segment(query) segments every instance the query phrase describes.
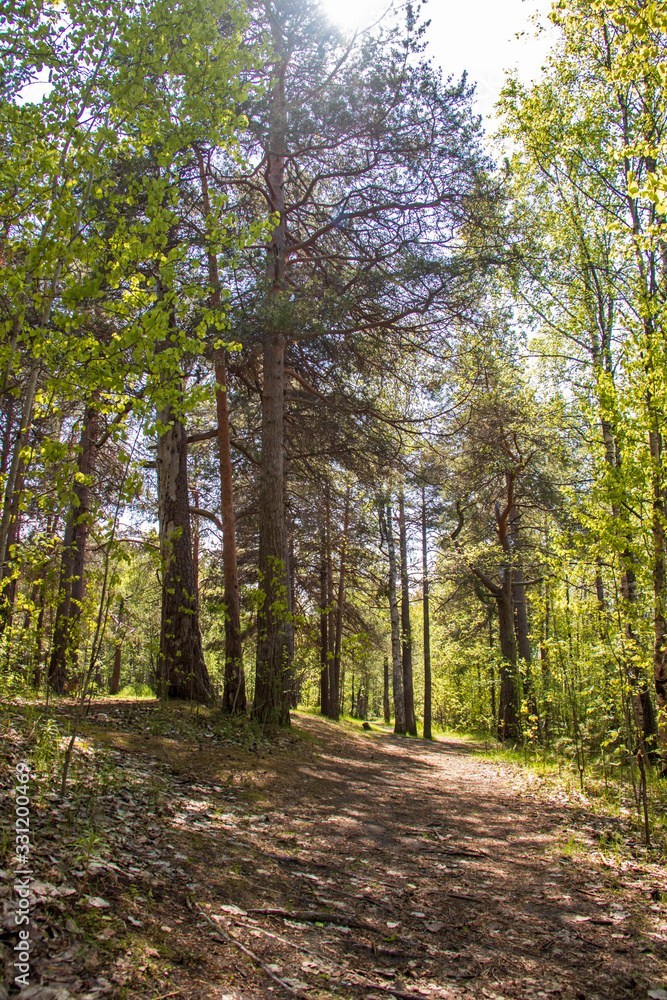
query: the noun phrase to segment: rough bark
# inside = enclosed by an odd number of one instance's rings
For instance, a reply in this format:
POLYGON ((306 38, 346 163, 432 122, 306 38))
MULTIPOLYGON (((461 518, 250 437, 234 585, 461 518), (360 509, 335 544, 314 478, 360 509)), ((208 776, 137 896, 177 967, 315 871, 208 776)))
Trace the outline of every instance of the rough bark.
POLYGON ((335 624, 336 616, 335 612, 333 566, 331 532, 331 517, 329 488, 327 483, 325 494, 326 514, 326 560, 327 582, 327 601, 329 610, 327 622, 328 634, 327 658, 329 687, 328 706, 327 712, 331 709, 332 695, 332 677, 335 643, 335 624))
POLYGON ((259 533, 259 570, 262 599, 259 607, 255 694, 253 713, 260 722, 283 725, 289 723, 289 693, 287 681, 286 616, 287 610, 287 587, 285 557, 285 528, 283 488, 283 415, 284 377, 284 337, 277 331, 264 345, 262 409, 262 454, 260 476, 259 533))
POLYGON ((342 542, 341 544, 338 591, 336 605, 336 617, 334 655, 331 670, 330 683, 329 718, 338 719, 340 713, 341 691, 344 686, 341 682, 341 656, 343 615, 345 596, 346 559, 347 537, 349 526, 350 498, 350 488, 348 487, 346 494, 342 542))
POLYGON ((424 739, 432 739, 432 688, 431 665, 430 633, 429 592, 427 530, 425 491, 422 487, 422 568, 423 578, 422 582, 423 596, 423 647, 424 669, 424 729, 423 733, 424 739))
MULTIPOLYGON (((200 545, 200 539, 199 516, 196 513, 192 522, 192 554, 195 585, 197 592, 199 591, 199 567, 200 545)), ((194 510, 199 509, 199 495, 193 491, 194 510)))
MULTIPOLYGON (((233 473, 227 387, 227 368, 224 354, 220 353, 215 364, 216 387, 217 437, 219 456, 221 499, 220 504, 223 532, 223 564, 225 619, 225 666, 223 700, 223 708, 230 714, 245 715, 247 706, 242 652, 236 535, 233 489, 233 473)), ((210 300, 212 308, 221 309, 220 281, 217 255, 209 248, 207 254, 209 280, 212 290, 210 300)), ((211 210, 208 183, 202 152, 197 150, 203 207, 208 220, 211 210)))
MULTIPOLYGON (((286 538, 285 555, 287 614, 285 630, 286 640, 286 682, 288 689, 289 707, 296 709, 298 702, 298 696, 296 688, 296 680, 293 669, 295 644, 294 623, 293 619, 295 598, 293 564, 294 550, 292 537, 286 538)), ((287 500, 285 500, 285 509, 287 509, 287 500)), ((286 523, 286 535, 288 529, 286 523)))
POLYGON ((380 518, 381 529, 387 540, 389 568, 389 598, 391 629, 393 697, 395 721, 394 733, 404 734, 406 730, 405 723, 405 706, 403 692, 403 680, 400 623, 397 599, 397 572, 391 508, 388 504, 385 511, 381 510, 380 518))
POLYGON ((157 416, 162 429, 157 446, 157 470, 162 578, 162 606, 160 648, 160 676, 169 697, 205 701, 211 697, 212 689, 203 655, 198 613, 198 598, 196 590, 192 554, 187 473, 187 441, 185 429, 173 407, 169 404, 157 416))
POLYGON ((328 715, 329 699, 329 672, 328 649, 328 635, 327 624, 328 616, 326 532, 322 531, 321 536, 320 559, 320 709, 323 716, 328 715))
POLYGON ((401 587, 401 634, 402 656, 403 688, 405 708, 405 720, 406 730, 410 735, 417 736, 417 730, 414 703, 412 652, 412 638, 410 618, 409 582, 407 558, 407 537, 405 519, 404 495, 402 489, 399 496, 399 532, 401 587))
POLYGON ((223 708, 231 714, 246 715, 246 696, 241 631, 235 520, 233 493, 233 471, 231 453, 226 366, 221 358, 216 365, 216 400, 221 493, 221 513, 223 528, 223 559, 225 622, 225 674, 223 700, 223 708))
POLYGON ((265 173, 270 213, 279 222, 272 232, 267 254, 267 284, 269 317, 263 339, 262 396, 262 434, 259 519, 259 569, 262 600, 259 608, 254 715, 262 723, 289 724, 289 692, 286 675, 286 629, 285 516, 283 491, 284 469, 284 403, 286 331, 271 316, 272 299, 284 288, 287 262, 287 251, 285 221, 286 106, 285 85, 286 58, 281 52, 282 40, 277 30, 273 39, 278 60, 269 97, 270 111, 265 173))
POLYGON ((389 724, 391 720, 389 693, 389 670, 388 657, 385 655, 383 662, 383 715, 385 724, 389 724))

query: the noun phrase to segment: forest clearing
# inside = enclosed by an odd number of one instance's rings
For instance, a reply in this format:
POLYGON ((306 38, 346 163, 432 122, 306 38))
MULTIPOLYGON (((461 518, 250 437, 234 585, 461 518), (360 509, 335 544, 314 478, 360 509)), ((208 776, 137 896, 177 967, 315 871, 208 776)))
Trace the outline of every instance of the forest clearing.
POLYGON ((667 694, 667 0, 525 0, 514 36, 541 64, 492 81, 499 10, 508 34, 514 0, 447 6, 446 33, 477 67, 477 82, 442 46, 442 8, 403 0, 211 0, 10 0, 0 6, 0 758, 4 995, 44 1000, 369 996, 666 1000, 667 694))
MULTIPOLYGON (((299 713, 292 730, 247 731, 220 729, 184 706, 166 712, 157 703, 104 700, 91 706, 76 782, 66 800, 46 790, 45 773, 38 777, 32 801, 34 975, 46 984, 24 991, 33 1000, 182 997, 192 1000, 296 996, 313 1000, 394 997, 588 1000, 663 996, 667 981, 665 869, 641 851, 641 835, 569 786, 527 775, 458 738, 427 741, 396 737, 379 723, 368 732, 299 713)), ((18 759, 29 747, 15 718, 11 731, 18 759)), ((61 726, 72 706, 59 709, 61 726)))

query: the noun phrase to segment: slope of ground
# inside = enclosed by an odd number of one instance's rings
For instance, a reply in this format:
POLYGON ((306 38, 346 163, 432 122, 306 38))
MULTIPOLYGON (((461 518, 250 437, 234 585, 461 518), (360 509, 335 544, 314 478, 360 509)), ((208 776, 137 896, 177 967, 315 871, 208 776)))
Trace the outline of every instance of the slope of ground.
MULTIPOLYGON (((558 799, 516 792, 510 768, 475 757, 464 742, 403 739, 384 732, 351 732, 323 720, 298 715, 291 731, 269 735, 245 730, 241 740, 202 720, 193 736, 152 702, 125 704, 107 701, 93 706, 78 753, 77 785, 64 800, 54 790, 32 790, 32 927, 34 939, 30 985, 22 1000, 166 999, 239 1000, 262 997, 365 998, 395 997, 587 1000, 667 996, 667 907, 663 906, 664 869, 645 860, 612 858, 592 842, 586 852, 572 852, 566 831, 583 820, 558 799)), ((9 973, 13 960, 15 899, 9 877, 4 891, 4 959, 9 973)), ((26 752, 28 735, 10 712, 5 732, 11 766, 26 752)), ((10 818, 12 789, 5 784, 3 813, 10 818)), ((605 834, 599 817, 588 832, 605 834)))

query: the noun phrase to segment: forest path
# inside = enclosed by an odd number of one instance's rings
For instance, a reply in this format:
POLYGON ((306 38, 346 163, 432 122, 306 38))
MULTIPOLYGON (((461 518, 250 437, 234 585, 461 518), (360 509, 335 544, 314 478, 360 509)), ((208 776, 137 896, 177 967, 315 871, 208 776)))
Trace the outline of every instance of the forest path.
POLYGON ((367 733, 297 713, 291 730, 262 735, 242 728, 234 740, 207 722, 179 731, 174 712, 149 703, 104 702, 94 706, 85 732, 86 746, 107 746, 107 765, 122 780, 103 794, 92 771, 89 800, 102 851, 84 863, 81 858, 85 821, 83 798, 74 825, 63 804, 52 811, 61 833, 50 832, 49 810, 40 811, 34 833, 40 887, 34 910, 45 932, 33 966, 42 984, 66 993, 37 992, 32 1000, 159 1000, 253 1000, 294 996, 307 1000, 377 1000, 391 996, 429 1000, 530 1000, 547 997, 566 1000, 667 997, 665 869, 599 848, 599 835, 614 828, 614 821, 590 815, 561 793, 530 792, 511 766, 479 757, 464 741, 408 739, 376 730, 367 733))
MULTIPOLYGON (((302 878, 299 889, 374 922, 382 930, 379 936, 352 931, 352 937, 376 950, 383 934, 397 939, 390 947, 400 953, 383 960, 396 970, 394 982, 376 953, 374 980, 381 974, 386 986, 438 996, 605 998, 646 996, 649 989, 665 985, 664 921, 652 901, 664 886, 661 870, 632 863, 606 864, 604 856, 591 849, 588 857, 563 851, 568 835, 563 828, 579 829, 579 837, 602 832, 604 820, 588 816, 589 828, 581 831, 582 815, 563 802, 524 794, 513 787, 511 769, 472 754, 470 744, 455 740, 430 742, 374 733, 357 734, 315 718, 300 716, 295 726, 315 739, 314 760, 294 767, 289 786, 278 792, 287 826, 293 830, 303 861, 325 859, 337 875, 323 879, 320 894, 302 878)), ((344 937, 336 942, 345 955, 358 949, 344 937)))
MULTIPOLYGON (((458 998, 590 1000, 659 996, 666 985, 664 906, 659 903, 665 870, 630 860, 613 862, 594 849, 593 837, 604 831, 604 819, 584 814, 565 799, 521 792, 511 767, 476 756, 468 743, 454 740, 432 742, 346 728, 315 717, 297 714, 287 744, 272 749, 256 747, 254 767, 231 750, 223 762, 215 748, 196 751, 181 761, 173 784, 189 797, 172 818, 168 841, 188 856, 186 904, 207 917, 197 925, 178 917, 179 948, 203 961, 203 966, 165 982, 160 996, 179 986, 187 997, 233 1000, 277 996, 368 998, 390 997, 458 998), (588 853, 567 847, 569 831, 590 844, 588 853), (211 934, 215 943, 200 951, 201 938, 211 934), (211 785, 226 775, 227 787, 211 785)), ((171 924, 169 891, 161 919, 171 924)))

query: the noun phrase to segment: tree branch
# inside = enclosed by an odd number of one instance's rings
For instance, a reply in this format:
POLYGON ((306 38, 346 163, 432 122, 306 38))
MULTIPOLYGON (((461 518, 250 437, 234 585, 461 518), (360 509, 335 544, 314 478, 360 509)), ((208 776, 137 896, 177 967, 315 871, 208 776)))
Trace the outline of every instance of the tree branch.
POLYGON ((218 430, 217 427, 208 431, 198 432, 187 437, 187 445, 201 441, 210 440, 216 438, 218 434, 218 430))
POLYGON ((224 533, 224 528, 222 522, 218 516, 212 512, 202 508, 196 507, 189 507, 189 513, 202 517, 213 522, 220 531, 224 533))
POLYGON ((473 573, 483 584, 495 598, 500 598, 502 595, 502 590, 500 586, 496 584, 480 570, 474 567, 471 567, 473 573))
MULTIPOLYGON (((237 439, 232 438, 229 445, 249 460, 253 464, 259 467, 260 463, 259 459, 243 444, 237 439)), ((215 439, 219 433, 217 427, 210 430, 196 433, 187 437, 187 444, 215 439)))

